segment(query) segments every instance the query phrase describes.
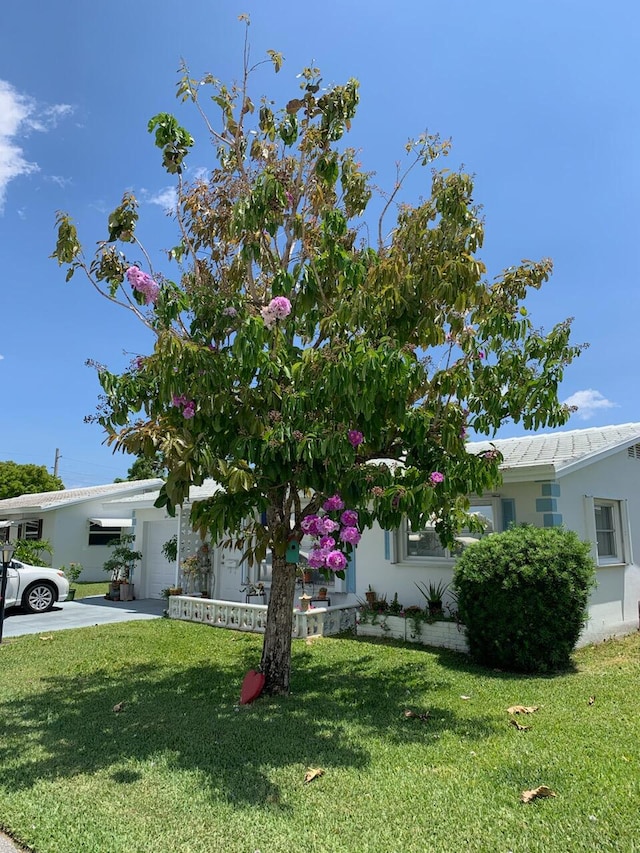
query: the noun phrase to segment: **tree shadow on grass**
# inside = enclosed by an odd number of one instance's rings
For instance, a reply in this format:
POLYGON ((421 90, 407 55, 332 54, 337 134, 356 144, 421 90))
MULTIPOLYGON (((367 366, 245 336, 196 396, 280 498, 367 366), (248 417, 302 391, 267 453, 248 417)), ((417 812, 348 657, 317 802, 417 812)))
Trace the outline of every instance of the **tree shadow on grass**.
POLYGON ((17 701, 0 703, 4 734, 0 747, 1 784, 10 790, 27 789, 43 781, 107 771, 115 782, 125 785, 136 781, 145 770, 138 765, 163 755, 175 770, 199 772, 212 792, 234 802, 257 806, 279 801, 279 791, 268 773, 294 765, 364 769, 369 764, 373 737, 400 744, 422 743, 445 731, 459 731, 467 737, 482 738, 495 733, 495 721, 490 717, 468 719, 437 702, 451 688, 440 667, 425 668, 418 659, 388 661, 367 644, 354 643, 355 651, 340 655, 334 662, 307 646, 294 643, 294 672, 292 696, 266 697, 247 707, 237 704, 244 671, 255 661, 255 644, 238 645, 237 652, 228 663, 165 666, 163 662, 123 666, 117 673, 98 666, 77 676, 57 676, 42 680, 42 688, 17 701), (404 708, 422 711, 427 696, 429 715, 427 722, 404 718, 404 708))

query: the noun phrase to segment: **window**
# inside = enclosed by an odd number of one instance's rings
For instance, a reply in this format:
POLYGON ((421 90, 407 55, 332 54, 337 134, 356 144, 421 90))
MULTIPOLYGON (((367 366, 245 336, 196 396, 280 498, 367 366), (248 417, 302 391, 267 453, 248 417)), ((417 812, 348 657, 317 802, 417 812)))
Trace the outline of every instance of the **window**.
POLYGON ((19 523, 18 527, 17 538, 27 540, 38 540, 42 539, 43 522, 42 519, 29 519, 19 523))
POLYGON ((105 527, 94 523, 90 523, 89 528, 89 538, 88 542, 89 546, 96 545, 108 545, 120 539, 122 527, 105 527))
POLYGON ((493 503, 486 504, 473 504, 468 513, 474 516, 482 523, 484 528, 483 532, 464 529, 459 533, 459 547, 452 550, 443 547, 433 525, 419 530, 413 530, 409 521, 406 522, 403 553, 403 559, 411 560, 416 559, 451 559, 460 553, 465 544, 469 544, 469 539, 479 539, 495 531, 494 521, 495 515, 493 503))
POLYGON ((608 501, 595 499, 594 508, 598 564, 617 563, 623 562, 622 536, 620 505, 618 501, 608 501))

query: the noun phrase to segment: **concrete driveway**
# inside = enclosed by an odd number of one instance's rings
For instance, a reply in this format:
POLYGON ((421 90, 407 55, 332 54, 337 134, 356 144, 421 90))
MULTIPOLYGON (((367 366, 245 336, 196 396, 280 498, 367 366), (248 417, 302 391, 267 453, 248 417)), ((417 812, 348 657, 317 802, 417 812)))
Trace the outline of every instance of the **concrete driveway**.
POLYGON ((150 599, 122 602, 108 600, 101 596, 94 596, 57 605, 50 611, 39 614, 29 614, 17 608, 10 608, 5 612, 3 637, 12 637, 33 633, 48 633, 52 631, 129 621, 160 618, 167 606, 164 600, 150 599))

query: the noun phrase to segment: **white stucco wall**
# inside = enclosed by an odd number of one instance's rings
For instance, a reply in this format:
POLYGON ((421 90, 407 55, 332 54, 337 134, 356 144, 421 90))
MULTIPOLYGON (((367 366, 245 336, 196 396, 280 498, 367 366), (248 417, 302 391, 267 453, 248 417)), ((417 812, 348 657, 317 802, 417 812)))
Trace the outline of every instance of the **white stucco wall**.
POLYGON ((103 499, 85 501, 40 513, 30 513, 29 517, 40 517, 43 521, 42 537, 51 541, 53 551, 50 562, 53 567, 68 566, 71 561, 79 563, 84 567, 80 577, 80 581, 103 581, 108 579, 108 574, 104 572, 103 565, 110 555, 109 546, 89 545, 89 518, 121 518, 121 514, 106 507, 103 499))
POLYGON ((625 563, 599 566, 597 572, 597 585, 590 598, 590 616, 585 635, 595 641, 617 634, 626 633, 638 629, 640 593, 640 475, 640 460, 629 456, 624 449, 601 460, 577 470, 558 480, 561 490, 557 510, 562 513, 564 527, 575 530, 582 540, 592 542, 592 555, 597 559, 590 503, 584 497, 626 502, 626 507, 623 513, 623 525, 629 538, 625 548, 625 563))

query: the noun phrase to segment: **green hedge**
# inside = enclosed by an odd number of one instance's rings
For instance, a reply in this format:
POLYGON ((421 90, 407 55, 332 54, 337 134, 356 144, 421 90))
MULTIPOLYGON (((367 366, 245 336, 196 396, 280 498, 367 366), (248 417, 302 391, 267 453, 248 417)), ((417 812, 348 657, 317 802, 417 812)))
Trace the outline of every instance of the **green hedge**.
POLYGON ((595 581, 595 567, 590 555, 590 546, 580 541, 574 532, 558 528, 541 528, 521 526, 500 534, 491 535, 468 548, 457 562, 454 575, 460 618, 466 626, 470 652, 475 660, 485 665, 523 672, 546 672, 567 668, 573 650, 585 623, 589 593, 595 581))

